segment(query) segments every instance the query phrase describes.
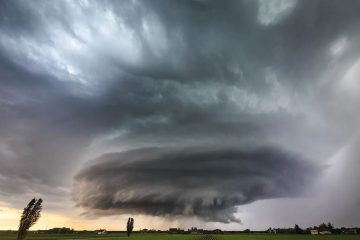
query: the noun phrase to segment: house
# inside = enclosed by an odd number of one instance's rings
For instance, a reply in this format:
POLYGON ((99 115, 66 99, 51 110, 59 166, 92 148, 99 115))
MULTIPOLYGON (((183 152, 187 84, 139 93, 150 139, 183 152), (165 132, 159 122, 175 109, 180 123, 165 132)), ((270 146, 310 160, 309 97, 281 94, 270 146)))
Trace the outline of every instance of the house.
POLYGON ((98 229, 100 230, 96 230, 96 231, 98 235, 107 234, 107 231, 104 229, 98 229))
POLYGON ((332 229, 325 225, 326 224, 321 224, 317 229, 319 234, 322 235, 328 235, 332 234, 332 229))
POLYGON ((310 230, 311 235, 318 235, 319 233, 317 229, 314 229, 310 230))
POLYGON ((271 234, 276 234, 277 232, 275 228, 270 228, 266 231, 271 234))

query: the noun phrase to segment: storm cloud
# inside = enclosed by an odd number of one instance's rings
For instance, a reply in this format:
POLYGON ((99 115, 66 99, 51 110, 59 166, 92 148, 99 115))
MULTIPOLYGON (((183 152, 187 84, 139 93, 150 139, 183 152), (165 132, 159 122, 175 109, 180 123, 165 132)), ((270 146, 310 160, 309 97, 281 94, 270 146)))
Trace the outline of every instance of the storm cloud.
POLYGON ((272 148, 262 148, 251 150, 225 149, 183 149, 179 150, 171 149, 151 148, 149 149, 138 149, 121 153, 108 153, 95 160, 75 176, 74 198, 79 206, 92 210, 98 210, 98 214, 112 214, 137 213, 158 216, 195 216, 205 221, 226 222, 241 221, 233 215, 236 211, 236 206, 250 203, 256 200, 262 199, 298 196, 308 184, 312 182, 315 176, 320 174, 319 167, 315 166, 295 155, 272 148))
MULTIPOLYGON (((314 0, 202 1, 57 1, 51 3, 39 0, 34 2, 18 0, 0 2, 0 200, 18 207, 23 205, 22 199, 39 195, 46 199, 51 209, 61 208, 59 199, 70 200, 72 191, 74 202, 88 213, 108 214, 130 212, 154 215, 177 215, 197 216, 206 221, 237 222, 235 207, 263 199, 304 196, 327 175, 340 176, 338 185, 350 206, 344 208, 344 212, 332 214, 330 203, 320 215, 333 216, 335 221, 360 221, 353 209, 360 197, 348 187, 359 178, 355 170, 348 175, 340 169, 356 169, 360 166, 355 153, 358 148, 360 113, 359 81, 360 67, 359 1, 314 0), (191 188, 184 189, 184 196, 177 190, 188 184, 189 178, 194 180, 191 188), (128 184, 125 190, 120 180, 124 180, 128 184), (161 171, 161 166, 166 166, 167 171, 161 171)), ((304 206, 323 201, 319 193, 315 200, 303 201, 304 206)), ((330 182, 322 183, 321 189, 332 189, 330 182)))

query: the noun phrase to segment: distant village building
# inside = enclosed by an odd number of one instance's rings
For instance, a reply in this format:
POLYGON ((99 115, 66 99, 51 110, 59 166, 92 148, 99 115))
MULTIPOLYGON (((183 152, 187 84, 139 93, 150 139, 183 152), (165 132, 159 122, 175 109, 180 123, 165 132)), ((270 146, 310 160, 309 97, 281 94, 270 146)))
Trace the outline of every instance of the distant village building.
POLYGON ((355 228, 343 228, 342 231, 343 233, 348 234, 358 234, 359 231, 355 228))
POLYGON ((277 232, 275 228, 270 228, 266 231, 271 234, 276 234, 277 232))
POLYGON ((322 224, 317 227, 312 228, 314 229, 310 229, 310 233, 313 235, 328 235, 332 234, 332 230, 327 226, 324 224, 322 224))
POLYGON ((98 233, 96 234, 100 235, 107 234, 107 231, 104 229, 100 229, 95 231, 98 233))

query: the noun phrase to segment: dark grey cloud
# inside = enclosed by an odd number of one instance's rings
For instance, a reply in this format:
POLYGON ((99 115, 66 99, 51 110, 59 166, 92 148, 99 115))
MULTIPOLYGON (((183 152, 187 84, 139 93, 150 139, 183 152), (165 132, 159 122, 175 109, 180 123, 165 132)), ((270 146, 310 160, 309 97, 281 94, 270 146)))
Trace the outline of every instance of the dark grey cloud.
POLYGON ((98 211, 98 214, 116 214, 133 213, 172 217, 177 216, 195 216, 205 221, 226 222, 241 221, 233 215, 236 211, 236 206, 250 203, 256 200, 273 198, 298 196, 315 177, 320 174, 320 168, 296 155, 277 149, 268 147, 244 150, 234 148, 222 149, 204 149, 199 148, 185 149, 164 149, 160 148, 138 149, 127 152, 106 154, 91 162, 75 176, 74 199, 78 205, 90 211, 98 211))
MULTIPOLYGON (((159 147, 159 156, 167 149, 186 149, 192 154, 196 153, 196 146, 205 146, 204 155, 212 149, 239 154, 255 154, 263 146, 276 146, 281 152, 270 151, 270 156, 278 154, 281 159, 297 159, 293 161, 274 161, 292 169, 294 162, 303 168, 302 158, 286 152, 298 152, 311 162, 327 163, 332 156, 351 141, 360 118, 357 77, 359 73, 359 1, 300 1, 293 0, 223 1, 86 1, 49 3, 45 1, 19 1, 0 2, 0 200, 14 202, 15 196, 40 194, 52 199, 69 195, 72 178, 78 171, 93 173, 92 168, 82 167, 85 162, 101 154, 150 147, 159 147)), ((286 185, 278 184, 279 195, 247 194, 255 199, 288 196, 293 192, 286 185)), ((212 218, 230 220, 235 205, 245 203, 237 199, 222 218, 219 210, 212 218)), ((175 153, 179 154, 182 169, 190 156, 171 150, 169 164, 176 161, 175 153)), ((317 172, 311 171, 302 175, 294 172, 292 180, 305 175, 310 181, 317 172)), ((96 178, 101 185, 110 180, 105 176, 96 178)), ((267 160, 254 156, 254 162, 263 163, 267 160)), ((233 163, 226 160, 223 166, 225 170, 233 163)), ((113 196, 115 188, 109 188, 108 196, 113 196)), ((206 208, 198 215, 206 219, 206 208)), ((104 169, 112 161, 104 160, 104 169)), ((151 161, 163 164, 162 158, 151 161)), ((119 168, 119 175, 128 175, 119 168)), ((231 202, 224 193, 224 201, 231 202)), ((269 183, 275 179, 272 172, 269 183)), ((348 160, 349 165, 353 166, 354 161, 348 160)), ((97 165, 101 169, 101 158, 97 165)))

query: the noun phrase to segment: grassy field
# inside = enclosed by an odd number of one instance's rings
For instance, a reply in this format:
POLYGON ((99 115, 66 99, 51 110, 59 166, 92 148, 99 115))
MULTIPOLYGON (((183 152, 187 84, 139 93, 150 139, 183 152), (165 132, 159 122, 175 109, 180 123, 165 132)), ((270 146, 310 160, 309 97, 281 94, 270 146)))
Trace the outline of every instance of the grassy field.
MULTIPOLYGON (((129 238, 124 234, 108 234, 104 235, 88 234, 36 234, 30 233, 26 239, 29 240, 52 240, 63 239, 69 240, 73 239, 100 240, 102 239, 107 240, 115 239, 124 240, 128 239, 131 240, 238 240, 292 240, 333 240, 337 239, 342 240, 360 240, 360 235, 331 235, 325 236, 303 235, 293 235, 279 234, 275 235, 263 234, 233 234, 211 235, 200 235, 178 234, 134 234, 129 238)), ((0 233, 0 240, 16 240, 16 234, 0 233)))

